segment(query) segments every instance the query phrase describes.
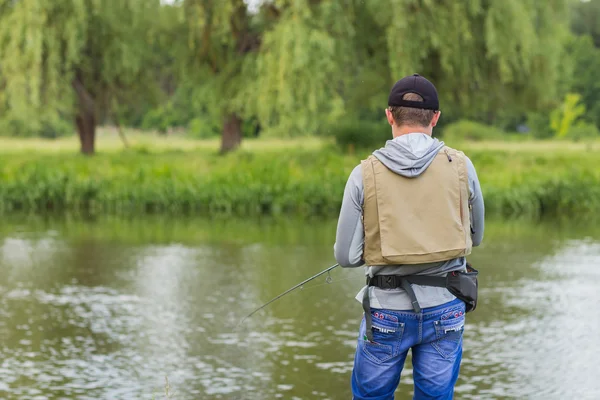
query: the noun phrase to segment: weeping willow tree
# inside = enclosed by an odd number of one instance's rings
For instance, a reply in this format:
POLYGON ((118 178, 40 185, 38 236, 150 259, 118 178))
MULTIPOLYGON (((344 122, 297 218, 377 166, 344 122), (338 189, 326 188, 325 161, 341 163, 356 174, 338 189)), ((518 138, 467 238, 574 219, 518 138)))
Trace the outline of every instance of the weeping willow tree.
POLYGON ((591 36, 596 47, 600 48, 600 0, 571 0, 571 6, 572 14, 571 25, 573 32, 579 35, 589 35, 591 36))
POLYGON ((348 18, 353 15, 345 11, 343 2, 293 1, 279 1, 247 2, 243 0, 184 0, 184 8, 189 31, 190 54, 186 62, 187 76, 198 82, 200 95, 223 118, 222 153, 236 148, 242 140, 242 120, 253 117, 258 118, 262 126, 281 133, 314 132, 316 117, 341 115, 345 106, 341 92, 348 82, 347 77, 337 73, 345 62, 351 62, 352 44, 343 40, 353 29, 348 18), (342 17, 336 20, 335 13, 342 17))
POLYGON ((33 124, 40 122, 40 116, 57 116, 73 119, 81 142, 81 151, 86 154, 94 153, 96 127, 99 121, 114 111, 122 97, 131 98, 132 91, 139 97, 152 82, 147 79, 149 71, 146 64, 152 55, 151 46, 152 19, 159 10, 160 0, 0 0, 0 88, 3 94, 2 99, 7 112, 14 118, 33 124))
POLYGON ((552 0, 541 2, 533 0, 467 0, 459 2, 438 2, 430 0, 396 0, 389 2, 393 12, 381 14, 379 19, 385 27, 389 56, 389 67, 393 74, 402 75, 419 70, 434 81, 440 91, 443 106, 457 113, 471 117, 478 117, 492 123, 499 112, 512 112, 535 109, 558 99, 557 92, 561 90, 561 72, 567 68, 564 58, 564 45, 568 32, 568 0, 552 0), (401 18, 391 17, 398 15, 405 16, 401 18))
POLYGON ((246 101, 252 101, 252 97, 246 99, 247 87, 252 78, 251 65, 260 46, 262 26, 271 18, 265 12, 261 15, 251 14, 246 3, 242 0, 184 0, 182 10, 185 16, 188 29, 188 41, 187 54, 184 60, 185 78, 191 79, 199 86, 197 93, 204 108, 214 115, 218 115, 223 121, 221 151, 226 152, 238 147, 242 139, 242 128, 243 118, 248 114, 246 101))
POLYGON ((442 110, 494 123, 499 114, 533 110, 562 97, 561 72, 569 67, 563 56, 564 40, 568 31, 568 4, 575 0, 475 0, 453 1, 421 0, 181 0, 164 1, 152 0, 0 0, 0 107, 16 118, 33 123, 46 115, 74 118, 84 153, 94 152, 95 126, 122 103, 133 104, 164 78, 162 67, 166 66, 178 83, 192 86, 203 111, 219 116, 222 122, 222 152, 228 151, 240 145, 244 120, 257 119, 263 129, 283 135, 312 134, 365 110, 382 111, 390 85, 401 76, 417 72, 430 78, 440 90, 442 110), (153 37, 157 28, 163 30, 162 44, 157 47, 153 37))
POLYGON ((405 75, 417 72, 428 77, 438 86, 444 110, 492 122, 500 112, 531 110, 561 97, 560 74, 563 69, 563 45, 568 29, 567 0, 551 0, 543 2, 532 0, 473 0, 440 2, 433 0, 346 0, 342 1, 298 0, 280 0, 252 2, 253 10, 242 0, 185 0, 195 72, 200 72, 198 81, 206 89, 205 96, 222 111, 224 122, 222 150, 226 151, 238 145, 241 138, 240 124, 243 118, 256 115, 263 127, 284 134, 313 133, 362 109, 377 109, 384 106, 388 90, 395 80, 405 75))
POLYGON ((382 0, 356 1, 348 0, 344 2, 293 1, 274 30, 265 34, 264 47, 259 55, 258 114, 269 121, 282 121, 299 110, 306 110, 310 113, 299 119, 294 119, 313 129, 325 119, 316 115, 325 112, 329 117, 337 118, 361 107, 383 107, 389 88, 396 79, 417 72, 430 78, 439 88, 443 107, 453 113, 492 121, 499 112, 534 109, 559 98, 561 71, 565 70, 563 49, 568 30, 567 0, 534 1, 508 0, 487 1, 477 0, 442 2, 431 0, 382 0))

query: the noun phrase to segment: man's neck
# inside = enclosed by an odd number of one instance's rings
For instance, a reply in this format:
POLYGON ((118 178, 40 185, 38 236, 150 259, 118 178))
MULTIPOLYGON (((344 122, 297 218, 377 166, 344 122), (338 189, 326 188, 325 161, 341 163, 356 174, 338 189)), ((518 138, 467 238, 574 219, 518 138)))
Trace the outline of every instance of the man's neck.
POLYGON ((406 125, 398 126, 394 125, 392 128, 393 137, 395 138, 401 136, 412 133, 423 133, 430 136, 432 135, 432 126, 427 127, 419 126, 406 125))

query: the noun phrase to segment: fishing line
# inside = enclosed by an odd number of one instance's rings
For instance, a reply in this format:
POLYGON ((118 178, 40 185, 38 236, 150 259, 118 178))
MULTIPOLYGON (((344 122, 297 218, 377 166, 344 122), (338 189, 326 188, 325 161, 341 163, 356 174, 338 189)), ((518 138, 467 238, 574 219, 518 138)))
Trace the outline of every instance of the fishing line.
POLYGON ((263 309, 272 303, 283 297, 289 293, 299 288, 303 288, 305 284, 325 274, 329 274, 326 279, 326 283, 332 282, 330 271, 334 269, 340 265, 336 264, 322 271, 303 281, 282 293, 272 299, 266 303, 256 309, 249 314, 240 321, 237 326, 238 327, 249 318, 257 312, 263 309))
POLYGON ((300 289, 303 291, 326 285, 333 285, 333 284, 352 279, 353 279, 357 278, 352 276, 350 277, 349 277, 341 279, 337 279, 333 280, 330 282, 326 282, 313 285, 300 289))

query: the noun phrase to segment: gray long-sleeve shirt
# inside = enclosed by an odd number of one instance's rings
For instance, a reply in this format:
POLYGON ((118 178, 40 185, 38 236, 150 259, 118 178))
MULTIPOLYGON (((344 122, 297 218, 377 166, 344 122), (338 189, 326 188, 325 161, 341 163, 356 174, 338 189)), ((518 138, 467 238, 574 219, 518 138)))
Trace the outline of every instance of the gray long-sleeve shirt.
MULTIPOLYGON (((337 229, 334 251, 337 262, 343 267, 357 267, 363 265, 364 228, 362 221, 362 208, 364 200, 364 194, 361 165, 357 165, 351 173, 345 188, 337 229)), ((408 177, 416 177, 426 170, 445 143, 423 133, 410 133, 388 141, 385 147, 373 153, 387 168, 398 174, 408 177)), ((365 267, 365 275, 421 275, 444 276, 450 271, 464 270, 466 266, 466 259, 462 257, 443 262, 409 265, 365 267)), ((484 230, 484 204, 480 186, 475 169, 471 161, 466 158, 470 193, 469 203, 472 207, 471 221, 473 246, 478 246, 482 241, 484 230)), ((412 310, 411 300, 402 288, 387 290, 371 287, 369 291, 371 307, 398 310, 412 310)), ((454 300, 454 296, 444 288, 413 285, 413 289, 422 308, 433 307, 454 300)), ((362 301, 365 286, 356 296, 358 301, 362 301)))

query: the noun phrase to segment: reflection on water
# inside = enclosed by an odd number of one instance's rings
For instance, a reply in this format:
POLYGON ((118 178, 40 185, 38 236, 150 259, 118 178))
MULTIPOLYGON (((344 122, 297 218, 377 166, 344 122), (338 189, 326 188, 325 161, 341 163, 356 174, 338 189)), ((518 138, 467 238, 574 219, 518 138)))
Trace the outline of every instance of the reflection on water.
POLYGON ((600 302, 600 271, 597 266, 600 259, 600 243, 573 240, 565 242, 561 248, 541 259, 532 266, 538 276, 517 278, 510 287, 491 288, 482 291, 482 296, 499 298, 501 302, 494 310, 496 321, 478 315, 479 322, 471 325, 468 334, 469 351, 462 371, 473 378, 483 384, 475 388, 470 388, 463 398, 479 398, 484 395, 488 398, 529 398, 552 399, 576 398, 595 399, 600 398, 600 384, 597 378, 597 368, 600 364, 600 311, 597 306, 600 302))
MULTIPOLYGON (((349 380, 361 307, 353 298, 363 281, 361 270, 334 270, 331 286, 321 279, 286 297, 239 326, 240 318, 264 301, 331 264, 335 221, 223 221, 159 219, 81 221, 66 219, 14 218, 4 223, 0 230, 0 399, 151 399, 159 396, 166 375, 180 399, 349 399, 349 380)), ((504 223, 488 223, 485 243, 470 259, 481 271, 481 303, 466 325, 464 362, 456 390, 458 399, 530 399, 600 399, 600 381, 596 377, 600 361, 600 230, 595 225, 504 223)), ((398 399, 411 399, 411 372, 409 356, 397 395, 398 399)))

